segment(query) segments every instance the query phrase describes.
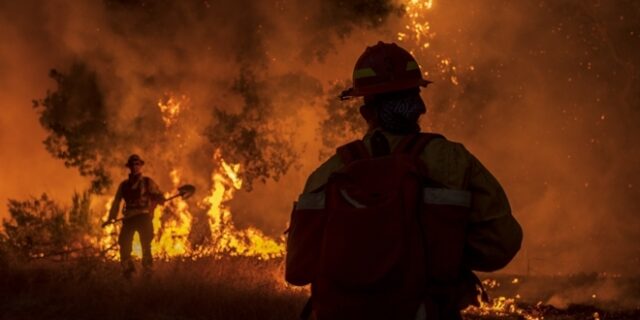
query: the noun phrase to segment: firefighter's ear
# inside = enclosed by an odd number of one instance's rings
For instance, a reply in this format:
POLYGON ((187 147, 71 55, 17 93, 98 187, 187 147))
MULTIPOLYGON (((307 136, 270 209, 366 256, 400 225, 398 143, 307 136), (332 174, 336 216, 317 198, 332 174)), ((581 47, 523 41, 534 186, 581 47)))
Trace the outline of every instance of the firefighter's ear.
POLYGON ((376 111, 374 106, 370 104, 365 104, 360 107, 359 111, 362 116, 366 121, 369 127, 369 131, 375 129, 379 127, 379 124, 376 111))

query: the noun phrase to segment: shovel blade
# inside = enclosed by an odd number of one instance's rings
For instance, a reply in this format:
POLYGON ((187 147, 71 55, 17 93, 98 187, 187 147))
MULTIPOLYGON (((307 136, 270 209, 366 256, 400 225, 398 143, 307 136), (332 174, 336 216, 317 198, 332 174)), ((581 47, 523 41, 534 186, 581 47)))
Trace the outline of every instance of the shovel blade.
POLYGON ((178 189, 179 195, 184 199, 186 199, 190 197, 194 194, 196 190, 195 186, 188 184, 181 186, 178 189))

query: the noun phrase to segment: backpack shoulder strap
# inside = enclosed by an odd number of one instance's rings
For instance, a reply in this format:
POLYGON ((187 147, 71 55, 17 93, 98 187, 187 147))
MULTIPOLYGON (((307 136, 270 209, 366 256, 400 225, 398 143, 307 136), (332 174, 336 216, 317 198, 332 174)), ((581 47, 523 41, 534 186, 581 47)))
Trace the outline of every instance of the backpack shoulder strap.
POLYGON ((142 195, 146 195, 148 193, 149 181, 150 178, 149 178, 145 176, 142 177, 141 186, 141 193, 142 195))
POLYGON ((430 142, 435 139, 444 139, 446 138, 442 135, 434 133, 420 133, 416 134, 410 135, 403 139, 395 149, 394 153, 398 154, 399 153, 409 154, 414 157, 418 157, 430 142))
POLYGON ((340 157, 344 165, 348 165, 354 161, 362 159, 370 158, 370 154, 366 147, 366 146, 362 140, 356 140, 337 148, 337 153, 340 157))

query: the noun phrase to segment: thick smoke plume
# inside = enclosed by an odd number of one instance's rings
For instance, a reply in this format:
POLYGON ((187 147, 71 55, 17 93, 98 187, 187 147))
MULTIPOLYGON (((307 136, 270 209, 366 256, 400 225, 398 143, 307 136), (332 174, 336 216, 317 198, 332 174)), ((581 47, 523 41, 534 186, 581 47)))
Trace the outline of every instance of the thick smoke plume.
MULTIPOLYGON (((269 5, 279 6, 278 2, 267 4, 251 1, 241 1, 234 4, 211 3, 206 1, 189 1, 185 2, 105 1, 101 7, 95 5, 71 9, 85 12, 97 19, 97 43, 81 42, 71 44, 77 48, 77 60, 67 72, 54 70, 49 74, 59 87, 44 98, 35 101, 35 106, 41 109, 40 122, 51 133, 45 142, 48 151, 70 167, 77 167, 81 175, 92 177, 92 191, 102 193, 113 183, 110 170, 123 162, 128 150, 141 150, 150 145, 165 145, 157 154, 147 151, 145 156, 159 157, 187 144, 192 144, 191 153, 201 166, 211 157, 211 149, 219 149, 226 159, 243 164, 242 177, 250 190, 253 180, 279 179, 295 163, 297 154, 292 141, 296 123, 288 133, 281 130, 297 113, 281 109, 294 102, 303 103, 300 98, 314 98, 322 93, 321 83, 295 68, 285 75, 270 73, 268 41, 281 32, 269 12, 269 5), (202 122, 187 124, 198 129, 196 133, 207 137, 210 144, 200 145, 189 141, 175 142, 163 136, 164 130, 156 104, 161 92, 176 91, 188 91, 194 98, 187 113, 195 114, 202 122), (289 98, 276 106, 272 103, 274 90, 289 98), (223 61, 232 68, 220 71, 216 66, 201 68, 208 63, 217 64, 223 61)), ((329 1, 321 5, 302 4, 297 10, 309 10, 305 19, 321 31, 325 40, 307 44, 316 58, 321 58, 333 45, 332 34, 338 38, 347 36, 355 26, 375 27, 381 24, 392 11, 401 9, 386 1, 354 2, 329 1), (310 15, 320 8, 314 17, 310 15)), ((211 165, 203 167, 199 173, 208 171, 211 165)), ((298 55, 306 54, 303 48, 298 48, 298 55)), ((177 134, 173 139, 185 139, 177 134)))
MULTIPOLYGON (((333 98, 346 85, 355 61, 364 48, 380 40, 397 42, 413 52, 434 84, 422 92, 429 108, 422 129, 444 133, 451 140, 463 142, 503 183, 517 217, 525 229, 524 248, 507 272, 556 273, 601 271, 633 273, 640 267, 638 246, 640 172, 637 165, 640 112, 640 7, 635 1, 489 1, 433 0, 430 9, 415 10, 416 1, 195 1, 7 2, 0 4, 0 35, 12 41, 0 41, 0 69, 16 77, 0 80, 13 105, 24 101, 25 108, 10 113, 13 118, 33 119, 38 115, 28 106, 31 99, 37 99, 46 133, 33 136, 45 140, 50 153, 95 179, 95 187, 124 178, 123 162, 129 153, 139 152, 147 162, 145 170, 165 188, 170 188, 168 172, 175 169, 202 189, 208 188, 215 149, 227 160, 243 165, 243 179, 254 182, 252 192, 239 193, 230 204, 239 223, 252 223, 275 235, 284 229, 292 201, 297 196, 309 171, 336 146, 360 135, 364 127, 357 113, 357 100, 344 105, 333 98), (175 124, 167 127, 157 104, 175 97, 184 106, 175 124), (51 67, 57 70, 55 82, 45 76, 51 67)), ((21 132, 20 122, 3 116, 3 135, 21 132)), ((14 171, 21 167, 15 161, 2 171, 14 171)), ((10 153, 27 154, 29 150, 14 147, 10 153)), ((38 194, 43 191, 34 183, 28 192, 38 194)), ((51 161, 40 153, 41 161, 51 161)))

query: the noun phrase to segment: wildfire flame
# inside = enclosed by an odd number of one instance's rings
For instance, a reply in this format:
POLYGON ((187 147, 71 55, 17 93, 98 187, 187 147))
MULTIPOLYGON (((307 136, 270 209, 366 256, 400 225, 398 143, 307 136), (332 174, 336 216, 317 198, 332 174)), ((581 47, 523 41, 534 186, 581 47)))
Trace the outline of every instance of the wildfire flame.
MULTIPOLYGON (((240 164, 227 163, 218 149, 213 153, 213 162, 220 165, 211 172, 211 187, 207 195, 197 202, 199 209, 206 209, 210 234, 209 242, 194 249, 189 240, 193 222, 193 216, 190 210, 189 203, 182 199, 176 199, 155 209, 153 223, 155 235, 152 245, 152 252, 155 258, 167 259, 178 257, 220 256, 224 255, 239 256, 249 256, 265 259, 283 256, 284 252, 284 240, 268 238, 261 230, 252 227, 240 230, 234 225, 231 210, 227 204, 233 198, 236 191, 241 189, 243 181, 239 178, 240 164)), ((430 48, 430 42, 435 36, 425 15, 434 7, 434 0, 408 0, 405 5, 408 22, 405 27, 406 31, 396 34, 399 41, 414 41, 420 51, 430 48)), ((175 96, 168 93, 156 103, 168 133, 179 121, 189 100, 186 95, 175 96)), ((99 244, 102 249, 116 248, 117 244, 116 236, 119 228, 116 224, 105 227, 104 235, 99 244)), ((451 59, 443 57, 438 63, 443 73, 447 72, 451 73, 451 83, 458 85, 458 79, 455 73, 456 68, 451 59)), ((169 173, 174 189, 182 183, 179 169, 174 169, 169 173)), ((141 256, 139 240, 135 237, 133 255, 141 256)), ((107 202, 105 209, 107 213, 112 203, 107 202)), ((118 258, 113 251, 108 257, 118 258)))
MULTIPOLYGON (((116 254, 114 250, 110 250, 117 247, 117 240, 116 236, 118 233, 116 224, 111 224, 104 227, 103 232, 103 236, 99 239, 98 244, 99 249, 104 252, 107 258, 116 259, 116 254)), ((112 205, 113 199, 109 199, 105 205, 105 213, 103 217, 103 221, 106 221, 109 215, 110 209, 112 205)))
MULTIPOLYGON (((224 160, 219 150, 215 150, 212 161, 218 165, 211 174, 211 188, 206 196, 197 202, 199 208, 206 209, 211 239, 194 249, 189 240, 193 222, 193 217, 188 202, 180 197, 155 208, 153 221, 154 233, 154 239, 152 243, 152 253, 155 259, 168 259, 179 257, 196 258, 206 256, 221 257, 225 255, 234 256, 247 256, 262 259, 269 259, 284 256, 284 239, 271 239, 258 229, 251 227, 243 230, 237 229, 233 223, 231 209, 227 206, 228 201, 232 200, 236 191, 242 189, 242 179, 239 178, 240 164, 229 163, 224 160)), ((179 99, 169 95, 157 103, 167 130, 177 123, 183 106, 188 99, 184 94, 179 99)), ((103 236, 99 241, 99 246, 102 250, 107 252, 106 257, 114 259, 118 258, 116 252, 110 249, 117 248, 118 225, 113 224, 105 227, 103 236)), ((179 169, 173 169, 169 175, 175 190, 183 183, 179 169)), ((132 256, 141 258, 141 247, 137 233, 134 238, 132 256)), ((105 206, 105 219, 106 219, 113 200, 109 200, 105 206)), ((173 195, 166 192, 165 197, 173 195)))
POLYGON ((214 246, 210 249, 215 254, 226 254, 234 256, 253 256, 263 259, 267 259, 282 256, 284 253, 284 245, 283 241, 278 242, 265 236, 260 230, 251 227, 245 230, 237 230, 233 223, 230 209, 224 204, 233 198, 234 193, 242 187, 242 181, 238 177, 238 173, 240 168, 240 164, 226 164, 218 149, 214 155, 214 161, 220 162, 222 170, 212 174, 213 187, 209 196, 203 200, 209 205, 208 213, 211 234, 214 241, 214 246))
POLYGON ((404 26, 407 32, 398 32, 397 37, 398 41, 404 41, 408 39, 414 40, 416 44, 418 44, 421 49, 426 49, 430 47, 430 41, 435 35, 435 33, 431 32, 431 26, 425 17, 425 12, 432 9, 433 5, 433 0, 410 0, 405 4, 406 16, 408 19, 408 24, 404 26))
POLYGON ((165 94, 165 98, 158 101, 157 105, 160 110, 162 117, 166 127, 172 126, 177 120, 180 114, 183 107, 188 101, 187 95, 183 95, 179 97, 175 97, 170 94, 165 94))
MULTIPOLYGON (((153 222, 155 238, 152 244, 152 252, 155 257, 169 258, 186 255, 190 249, 188 238, 191 230, 192 216, 188 210, 189 206, 187 202, 180 198, 176 198, 170 203, 160 206, 155 209, 153 222), (163 222, 161 220, 164 210, 170 210, 173 214, 172 219, 163 222)), ((181 179, 178 171, 174 169, 169 173, 174 187, 176 188, 181 184, 181 179)), ((166 198, 171 194, 165 194, 166 198)))

